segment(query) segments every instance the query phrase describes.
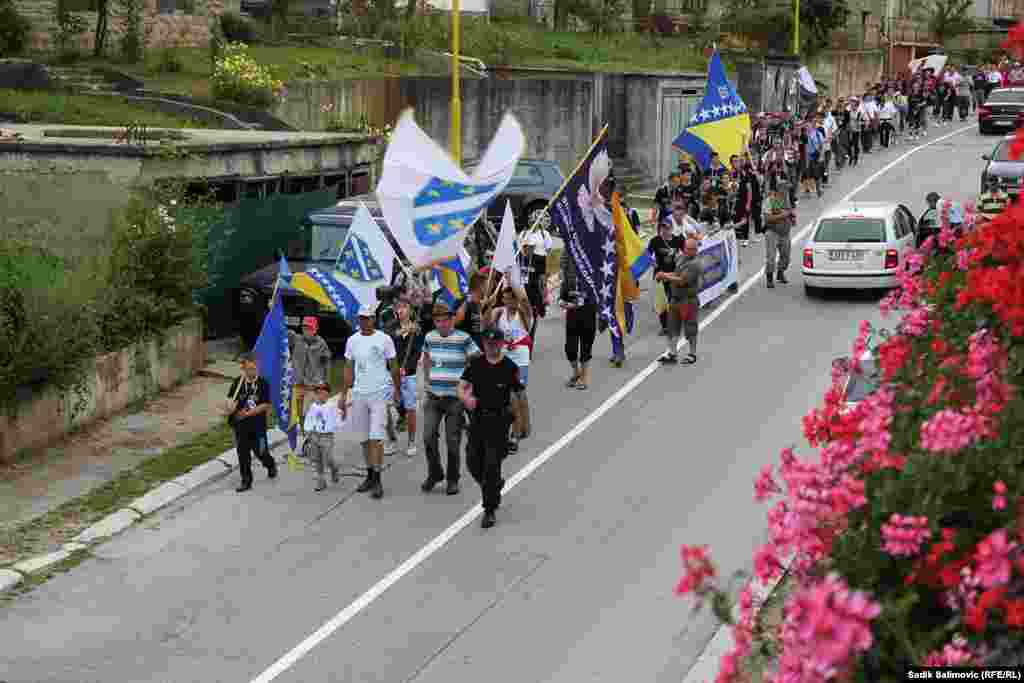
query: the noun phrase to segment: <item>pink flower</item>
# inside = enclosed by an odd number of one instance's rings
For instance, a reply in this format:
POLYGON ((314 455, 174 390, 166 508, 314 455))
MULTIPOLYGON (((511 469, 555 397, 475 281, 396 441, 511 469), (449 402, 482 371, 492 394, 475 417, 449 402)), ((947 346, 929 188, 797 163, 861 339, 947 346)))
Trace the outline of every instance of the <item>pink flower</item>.
POLYGON ((902 324, 903 331, 907 334, 915 337, 923 335, 928 331, 929 321, 929 310, 923 306, 918 306, 903 317, 902 324))
POLYGON ((950 643, 946 644, 940 651, 936 651, 928 654, 922 665, 928 667, 959 666, 967 666, 973 663, 974 656, 968 647, 967 641, 962 635, 956 634, 950 643))
POLYGON ((759 475, 755 483, 755 501, 762 502, 776 494, 782 492, 778 485, 774 480, 772 475, 773 469, 771 465, 765 465, 760 471, 759 475))
POLYGON ((712 588, 707 581, 716 575, 716 571, 707 555, 708 546, 698 546, 681 545, 681 551, 684 573, 676 588, 677 595, 692 593, 702 594, 712 588))
POLYGON ((963 413, 950 409, 945 409, 930 417, 921 427, 921 445, 924 449, 936 453, 955 453, 974 443, 982 437, 983 425, 979 420, 976 415, 963 413))
POLYGON ((1004 510, 1006 507, 1006 500, 1005 495, 1007 488, 1003 481, 999 480, 993 484, 993 488, 996 495, 994 496, 992 505, 994 510, 1004 510))
POLYGON ((957 254, 957 268, 962 271, 967 271, 970 263, 971 253, 973 250, 965 248, 958 251, 957 254))
POLYGON ((998 529, 992 533, 978 544, 975 555, 976 567, 976 573, 981 585, 987 588, 1005 584, 1009 581, 1012 564, 1008 554, 1017 545, 1007 540, 1007 529, 998 529))
POLYGON ((882 550, 896 557, 908 557, 918 554, 923 543, 931 537, 931 532, 928 528, 928 521, 927 517, 902 516, 894 513, 887 522, 880 527, 884 542, 882 550))
POLYGON ((782 571, 782 564, 774 547, 770 543, 762 545, 755 553, 754 558, 754 572, 757 579, 763 583, 767 583, 781 575, 782 571))

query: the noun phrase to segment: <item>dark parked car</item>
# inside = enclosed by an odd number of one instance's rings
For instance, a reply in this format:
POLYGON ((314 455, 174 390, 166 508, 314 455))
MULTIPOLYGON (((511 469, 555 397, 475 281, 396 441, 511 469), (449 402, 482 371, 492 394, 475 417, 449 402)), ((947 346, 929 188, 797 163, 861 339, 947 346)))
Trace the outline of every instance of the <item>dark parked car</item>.
MULTIPOLYGON (((365 203, 397 252, 401 253, 387 227, 374 197, 365 195, 344 200, 335 205, 310 212, 301 225, 296 227, 296 238, 286 248, 286 256, 291 272, 301 272, 310 267, 331 269, 346 238, 348 230, 361 200, 365 203)), ((236 314, 240 323, 242 339, 248 347, 254 344, 259 334, 279 271, 279 262, 275 260, 271 264, 242 278, 237 293, 236 314)), ((347 339, 353 332, 351 325, 334 311, 323 307, 317 302, 289 287, 282 287, 281 292, 288 327, 299 331, 302 316, 315 315, 320 319, 320 334, 336 354, 342 353, 347 339)))
POLYGON ((1010 135, 1001 140, 991 154, 982 155, 982 159, 988 162, 982 172, 980 186, 983 193, 986 189, 986 183, 991 176, 999 179, 999 187, 1014 197, 1019 194, 1021 190, 1022 175, 1024 177, 1024 160, 1012 159, 1009 154, 1011 144, 1014 136, 1010 135))
MULTIPOLYGON (((509 183, 502 194, 488 207, 488 218, 495 228, 499 229, 504 215, 506 200, 510 200, 516 223, 517 230, 527 229, 544 212, 550 199, 560 190, 565 180, 557 162, 540 159, 520 159, 509 183)), ((466 172, 471 174, 475 166, 475 162, 466 165, 466 172)))
POLYGON ((1004 132, 1015 131, 1024 121, 1024 88, 1013 87, 994 90, 988 97, 983 105, 978 108, 978 117, 979 133, 984 134, 1000 131, 1004 132))

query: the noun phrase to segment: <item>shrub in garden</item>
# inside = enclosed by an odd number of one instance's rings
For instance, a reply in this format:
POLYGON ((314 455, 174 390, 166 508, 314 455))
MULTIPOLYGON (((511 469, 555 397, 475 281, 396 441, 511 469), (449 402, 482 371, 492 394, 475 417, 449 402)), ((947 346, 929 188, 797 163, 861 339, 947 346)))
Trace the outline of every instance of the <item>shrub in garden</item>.
POLYGON ((31 27, 28 21, 19 13, 11 0, 0 0, 0 58, 20 54, 28 44, 29 35, 31 27))
POLYGON ((261 36, 259 30, 254 22, 247 18, 235 13, 229 12, 225 12, 220 17, 221 29, 226 40, 230 42, 238 42, 248 44, 255 44, 261 41, 261 36))
POLYGON ((248 46, 243 43, 233 42, 224 46, 215 60, 211 83, 213 94, 217 98, 259 106, 268 106, 280 95, 284 92, 284 84, 279 80, 274 78, 269 69, 257 63, 249 53, 248 46))
MULTIPOLYGON (((958 236, 947 225, 911 258, 897 290, 882 302, 882 313, 902 315, 893 333, 862 323, 851 354, 855 364, 875 337, 879 340, 872 351, 884 380, 878 392, 849 410, 843 401, 840 369, 821 406, 803 418, 804 435, 815 455, 805 456, 784 448, 777 468, 765 467, 754 485, 757 500, 779 497, 768 513, 770 541, 754 554, 754 573, 761 584, 781 576, 787 563, 791 587, 780 627, 767 633, 760 629, 752 583, 738 595, 738 618, 731 617, 727 595, 719 586, 706 548, 684 547, 684 576, 677 591, 726 604, 715 612, 732 627, 735 645, 721 660, 718 682, 745 680, 757 659, 770 658, 768 681, 803 683, 831 680, 872 681, 902 680, 904 666, 1024 665, 1024 369, 1024 207, 1019 201, 994 220, 958 236)), ((1011 154, 1018 159, 1024 152, 1024 132, 1019 132, 1011 154)), ((1024 36, 1020 27, 1011 32, 1011 43, 1024 36)))

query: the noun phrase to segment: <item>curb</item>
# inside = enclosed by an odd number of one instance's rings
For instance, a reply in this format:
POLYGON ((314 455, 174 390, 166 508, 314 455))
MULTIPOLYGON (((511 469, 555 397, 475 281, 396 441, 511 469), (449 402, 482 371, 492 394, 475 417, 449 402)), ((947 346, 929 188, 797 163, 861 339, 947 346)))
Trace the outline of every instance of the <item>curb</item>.
MULTIPOLYGON (((87 528, 77 535, 73 541, 63 545, 60 550, 22 560, 10 567, 0 568, 0 594, 16 587, 29 576, 43 571, 65 560, 76 552, 87 549, 124 531, 146 516, 158 511, 201 486, 224 477, 238 467, 237 449, 232 448, 181 475, 158 486, 87 528)), ((271 451, 287 442, 287 435, 279 429, 268 430, 268 444, 271 451)), ((278 460, 283 463, 285 458, 278 460)))

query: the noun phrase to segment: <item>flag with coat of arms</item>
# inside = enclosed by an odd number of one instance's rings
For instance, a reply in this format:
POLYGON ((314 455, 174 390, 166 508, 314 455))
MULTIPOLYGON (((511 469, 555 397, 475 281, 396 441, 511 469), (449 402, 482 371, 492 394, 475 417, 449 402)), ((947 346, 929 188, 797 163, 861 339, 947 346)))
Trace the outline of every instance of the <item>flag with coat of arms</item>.
POLYGON ((376 291, 378 287, 391 285, 395 255, 393 248, 365 205, 361 203, 354 216, 332 272, 314 267, 291 277, 292 287, 327 307, 338 311, 347 320, 354 321, 358 310, 363 305, 371 305, 377 302, 376 291))
POLYGON ((432 267, 443 261, 458 257, 468 230, 484 212, 486 208, 506 187, 525 148, 525 137, 517 120, 510 114, 506 114, 485 153, 471 175, 467 175, 446 152, 417 125, 410 108, 401 115, 392 134, 383 163, 383 173, 376 192, 387 225, 407 258, 417 268, 432 267))
POLYGON ((740 156, 744 154, 750 135, 750 117, 746 106, 728 80, 719 54, 716 50, 710 60, 705 94, 696 112, 691 118, 686 129, 674 140, 673 146, 682 152, 689 154, 701 168, 708 169, 712 152, 717 151, 721 159, 728 160, 734 155, 740 156))
MULTIPOLYGON (((269 313, 265 318, 261 331, 253 350, 256 356, 259 373, 268 382, 277 427, 286 433, 292 454, 296 452, 300 417, 298 405, 294 390, 294 376, 291 359, 288 334, 281 297, 279 293, 280 285, 288 286, 293 277, 285 260, 282 256, 279 274, 279 285, 275 290, 269 313)), ((290 457, 289 464, 294 461, 290 457)))

